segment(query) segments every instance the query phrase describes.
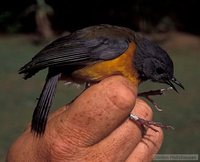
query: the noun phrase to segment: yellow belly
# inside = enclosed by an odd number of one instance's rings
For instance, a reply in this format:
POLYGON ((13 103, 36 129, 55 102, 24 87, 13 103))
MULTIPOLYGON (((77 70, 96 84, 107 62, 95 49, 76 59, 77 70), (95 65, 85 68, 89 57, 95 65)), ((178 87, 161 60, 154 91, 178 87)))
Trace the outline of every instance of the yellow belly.
POLYGON ((86 67, 75 71, 72 75, 78 78, 88 81, 99 81, 107 77, 118 74, 121 75, 123 75, 125 77, 134 84, 138 85, 137 84, 139 83, 138 76, 133 64, 133 59, 136 47, 135 43, 131 43, 130 42, 129 47, 123 54, 116 58, 112 60, 104 61, 96 63, 95 64, 86 66, 86 67))

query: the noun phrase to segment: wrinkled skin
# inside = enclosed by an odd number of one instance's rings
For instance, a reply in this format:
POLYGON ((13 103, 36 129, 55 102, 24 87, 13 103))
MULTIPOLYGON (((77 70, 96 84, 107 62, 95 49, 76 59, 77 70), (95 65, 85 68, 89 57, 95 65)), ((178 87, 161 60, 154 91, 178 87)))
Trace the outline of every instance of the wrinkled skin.
POLYGON ((161 145, 163 138, 163 133, 161 129, 156 127, 158 133, 149 128, 144 135, 138 125, 128 119, 129 114, 133 113, 146 120, 152 120, 152 111, 148 105, 142 100, 137 97, 137 87, 133 87, 127 80, 120 76, 114 76, 104 80, 97 84, 92 86, 85 91, 72 103, 61 108, 50 115, 44 136, 36 139, 30 131, 30 124, 23 134, 12 145, 9 150, 7 157, 7 162, 23 162, 27 161, 32 162, 43 162, 47 161, 58 162, 72 161, 81 162, 101 162, 99 161, 108 162, 133 162, 147 162, 152 161, 153 157, 158 151, 161 145))

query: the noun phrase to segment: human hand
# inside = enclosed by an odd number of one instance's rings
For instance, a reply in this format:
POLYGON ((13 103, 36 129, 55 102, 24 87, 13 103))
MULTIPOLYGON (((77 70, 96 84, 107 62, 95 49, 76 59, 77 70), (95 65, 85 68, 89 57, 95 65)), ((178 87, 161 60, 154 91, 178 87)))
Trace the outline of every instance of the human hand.
POLYGON ((23 162, 27 161, 32 162, 43 162, 47 161, 58 162, 72 161, 79 162, 119 162, 133 162, 145 162, 152 161, 153 157, 158 151, 161 145, 163 137, 163 133, 161 129, 156 127, 158 133, 149 128, 144 135, 136 123, 128 119, 129 114, 132 113, 146 120, 152 120, 152 111, 146 103, 137 97, 137 87, 133 87, 127 80, 120 76, 114 76, 103 80, 99 83, 92 86, 83 92, 74 102, 59 109, 50 115, 49 118, 44 136, 40 137, 35 137, 30 131, 30 125, 11 147, 6 158, 8 162, 23 162))

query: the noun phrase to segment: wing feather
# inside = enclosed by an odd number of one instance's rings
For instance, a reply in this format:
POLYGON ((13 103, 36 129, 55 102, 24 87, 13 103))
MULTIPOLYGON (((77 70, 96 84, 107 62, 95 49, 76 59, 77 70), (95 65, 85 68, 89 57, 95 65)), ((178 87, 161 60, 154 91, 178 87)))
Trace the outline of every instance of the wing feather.
POLYGON ((30 77, 39 71, 45 68, 54 66, 55 67, 67 66, 74 65, 85 65, 90 64, 97 61, 114 59, 123 53, 128 47, 130 40, 128 36, 130 31, 125 32, 124 27, 123 30, 118 27, 107 25, 101 25, 99 26, 94 26, 83 29, 66 36, 59 38, 48 45, 32 58, 32 60, 22 67, 19 71, 20 74, 24 72, 24 78, 26 79, 30 77))

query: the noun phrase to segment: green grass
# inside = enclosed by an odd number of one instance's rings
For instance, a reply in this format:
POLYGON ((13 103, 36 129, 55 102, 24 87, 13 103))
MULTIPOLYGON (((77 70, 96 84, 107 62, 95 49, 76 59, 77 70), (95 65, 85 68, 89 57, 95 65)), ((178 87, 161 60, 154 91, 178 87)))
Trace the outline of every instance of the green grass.
MULTIPOLYGON (((41 72, 35 77, 27 81, 23 80, 21 76, 17 74, 18 69, 32 57, 43 45, 35 46, 30 42, 30 38, 26 36, 20 36, 16 35, 14 36, 4 36, 0 38, 0 106, 1 104, 0 113, 0 125, 1 129, 0 134, 0 161, 4 161, 6 153, 9 147, 21 133, 22 133, 28 122, 30 122, 33 110, 36 103, 36 99, 41 91, 46 73, 46 71, 41 72)), ((155 100, 163 110, 163 112, 157 112, 154 109, 154 120, 173 125, 176 129, 174 131, 166 130, 164 142, 160 153, 165 153, 169 154, 176 153, 200 153, 200 147, 199 143, 200 133, 200 100, 199 96, 200 88, 200 49, 191 49, 187 47, 177 49, 169 49, 170 53, 175 65, 175 71, 177 78, 185 85, 185 91, 180 90, 180 94, 179 95, 174 92, 169 92, 163 96, 155 97, 155 100)), ((73 87, 66 87, 59 83, 58 89, 53 107, 58 107, 68 102, 81 91, 73 87)), ((141 90, 154 89, 159 87, 163 87, 163 85, 153 84, 149 82, 141 86, 141 90)))

